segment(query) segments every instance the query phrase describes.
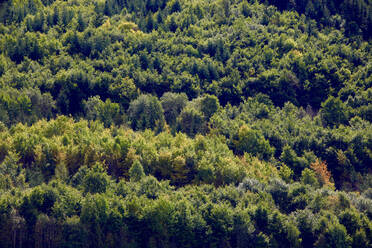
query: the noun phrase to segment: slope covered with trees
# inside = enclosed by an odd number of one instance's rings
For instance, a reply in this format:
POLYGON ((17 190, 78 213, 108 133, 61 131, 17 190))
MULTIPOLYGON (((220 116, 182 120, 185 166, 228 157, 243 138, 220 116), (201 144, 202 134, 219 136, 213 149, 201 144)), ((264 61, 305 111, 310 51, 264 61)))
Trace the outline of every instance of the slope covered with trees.
POLYGON ((372 247, 372 82, 371 3, 367 1, 301 1, 181 0, 93 0, 9 0, 0 2, 0 247, 368 247, 372 247))
MULTIPOLYGON (((1 133, 1 146, 0 185, 2 193, 0 197, 0 244, 4 247, 18 246, 23 247, 191 247, 314 247, 369 247, 372 236, 372 201, 370 188, 362 193, 335 191, 331 176, 325 163, 311 158, 295 158, 295 163, 303 163, 305 167, 295 181, 290 161, 293 151, 284 151, 282 156, 289 166, 283 165, 278 168, 275 164, 260 160, 248 153, 241 157, 233 154, 221 136, 212 135, 204 136, 199 135, 192 139, 181 133, 174 136, 166 132, 155 135, 152 131, 138 132, 115 127, 106 130, 101 122, 75 121, 66 117, 60 117, 51 121, 40 121, 29 127, 20 124, 9 129, 3 127, 1 133)), ((244 149, 251 139, 265 139, 247 127, 239 129, 239 135, 247 135, 236 143, 244 149)), ((254 155, 259 156, 269 143, 263 141, 256 141, 264 146, 258 145, 254 155)))
POLYGON ((346 0, 343 1, 339 0, 326 0, 322 1, 302 0, 289 1, 269 0, 268 3, 276 6, 281 10, 295 10, 301 14, 306 14, 307 17, 318 20, 320 25, 338 27, 336 28, 344 29, 347 36, 355 36, 362 35, 365 39, 370 39, 372 35, 372 6, 370 0, 358 0, 354 1, 346 0))

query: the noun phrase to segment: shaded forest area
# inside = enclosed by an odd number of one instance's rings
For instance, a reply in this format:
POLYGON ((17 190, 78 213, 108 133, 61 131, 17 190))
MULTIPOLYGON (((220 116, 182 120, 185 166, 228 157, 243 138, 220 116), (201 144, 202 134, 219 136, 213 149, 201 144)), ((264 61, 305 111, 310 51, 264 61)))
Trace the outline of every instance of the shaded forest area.
POLYGON ((173 0, 66 0, 8 0, 0 3, 0 247, 372 247, 372 84, 371 1, 311 1, 173 0))
POLYGON ((366 39, 370 39, 372 36, 372 9, 370 0, 347 0, 343 1, 339 0, 326 0, 322 1, 302 0, 287 1, 273 0, 269 0, 265 2, 274 5, 281 10, 294 10, 301 14, 304 14, 308 17, 317 20, 320 25, 335 27, 340 29, 344 29, 347 36, 356 36, 361 35, 366 39))

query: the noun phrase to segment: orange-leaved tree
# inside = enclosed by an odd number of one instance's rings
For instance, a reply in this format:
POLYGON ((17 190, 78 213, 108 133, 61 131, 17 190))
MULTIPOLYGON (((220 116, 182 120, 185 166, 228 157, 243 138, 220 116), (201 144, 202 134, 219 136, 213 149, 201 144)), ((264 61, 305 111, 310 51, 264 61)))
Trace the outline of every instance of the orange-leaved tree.
POLYGON ((332 179, 331 173, 328 171, 326 162, 324 161, 316 160, 315 162, 311 163, 310 167, 315 172, 320 185, 332 188, 334 188, 334 184, 332 179))

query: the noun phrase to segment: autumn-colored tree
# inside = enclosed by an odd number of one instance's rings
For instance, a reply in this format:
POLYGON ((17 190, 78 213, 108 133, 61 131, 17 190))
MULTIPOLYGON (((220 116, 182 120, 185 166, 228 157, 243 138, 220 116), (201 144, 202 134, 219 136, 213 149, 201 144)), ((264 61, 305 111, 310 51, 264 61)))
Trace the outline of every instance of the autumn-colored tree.
POLYGON ((328 170, 327 165, 325 161, 316 160, 315 162, 310 164, 311 169, 315 172, 320 185, 327 187, 334 188, 334 183, 330 182, 332 181, 332 177, 330 172, 328 170))

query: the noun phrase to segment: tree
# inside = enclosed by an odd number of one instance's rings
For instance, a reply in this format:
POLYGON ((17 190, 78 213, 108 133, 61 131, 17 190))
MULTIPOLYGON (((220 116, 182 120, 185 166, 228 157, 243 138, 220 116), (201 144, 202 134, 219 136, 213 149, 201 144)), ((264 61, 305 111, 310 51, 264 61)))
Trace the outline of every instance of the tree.
POLYGON ((7 66, 7 62, 4 56, 2 54, 0 57, 0 77, 6 72, 7 66))
POLYGON ((287 209, 289 205, 289 196, 288 198, 289 191, 289 187, 286 183, 281 180, 277 179, 271 179, 270 182, 268 189, 276 204, 283 210, 287 210, 287 209))
POLYGON ((360 229, 353 235, 352 240, 352 247, 355 248, 366 246, 367 248, 369 244, 370 246, 370 240, 368 240, 366 236, 365 231, 364 231, 360 229))
POLYGON ((297 155, 295 151, 288 145, 286 145, 283 149, 282 153, 280 157, 281 161, 283 161, 287 166, 291 168, 294 172, 295 177, 299 177, 301 173, 304 168, 304 164, 301 163, 300 159, 297 155))
POLYGON ((81 213, 80 215, 81 223, 85 224, 89 231, 88 233, 89 237, 88 241, 89 247, 104 247, 104 225, 107 219, 108 219, 109 209, 108 201, 106 196, 98 194, 93 195, 89 195, 85 198, 81 208, 81 213))
POLYGON ((129 168, 129 172, 130 180, 134 182, 138 182, 145 176, 143 168, 139 160, 135 160, 130 169, 129 168))
POLYGON ((336 98, 332 96, 330 96, 326 101, 321 104, 322 108, 320 112, 321 114, 322 123, 326 126, 333 127, 338 126, 341 124, 346 124, 348 119, 348 112, 346 107, 344 103, 338 98, 336 98))
POLYGON ((334 185, 331 181, 331 174, 328 170, 326 162, 317 160, 317 161, 313 163, 312 162, 310 166, 313 171, 314 171, 321 186, 323 186, 333 188, 334 186, 334 185))
POLYGON ((316 175, 314 171, 309 169, 310 168, 306 168, 302 171, 301 176, 301 181, 303 184, 307 184, 312 186, 314 187, 318 187, 319 185, 319 183, 317 179, 316 175))
POLYGON ((353 211, 349 209, 347 209, 341 213, 339 217, 339 220, 342 225, 344 225, 347 230, 348 234, 353 235, 361 228, 361 223, 359 215, 356 211, 353 211))
POLYGON ((314 233, 315 223, 316 219, 314 214, 308 209, 304 209, 306 210, 301 210, 296 213, 296 220, 298 228, 300 232, 300 236, 302 239, 302 244, 304 248, 309 248, 314 247, 314 244, 316 240, 316 234, 314 233))
POLYGON ((136 130, 152 129, 155 130, 155 129, 159 131, 163 129, 165 122, 164 111, 160 102, 157 97, 150 95, 140 95, 137 99, 132 101, 128 110, 128 114, 130 122, 132 128, 136 130))
POLYGON ((201 104, 200 108, 206 119, 207 120, 209 120, 212 116, 215 113, 219 110, 220 106, 219 101, 217 97, 213 95, 205 95, 201 100, 201 104))
MULTIPOLYGON (((120 103, 123 108, 124 109, 128 109, 130 102, 138 97, 139 93, 139 91, 134 83, 133 79, 126 77, 118 81, 114 81, 116 82, 109 83, 108 87, 110 95, 110 98, 114 101, 120 103)), ((103 85, 104 88, 108 85, 103 85)), ((101 90, 98 91, 101 92, 101 90)))
POLYGON ((170 31, 173 32, 175 32, 177 30, 178 26, 176 22, 175 17, 172 15, 169 22, 168 26, 170 31))
POLYGON ((315 247, 334 248, 349 247, 350 243, 350 238, 347 234, 346 228, 342 225, 338 223, 329 223, 324 233, 320 236, 318 240, 315 244, 315 247))
POLYGON ((110 183, 110 177, 109 177, 101 164, 98 163, 93 166, 93 168, 89 169, 88 173, 84 176, 82 185, 84 190, 84 192, 88 192, 93 194, 96 193, 105 193, 110 183))
POLYGON ((77 28, 79 32, 83 32, 87 26, 87 23, 84 17, 83 16, 82 12, 79 12, 78 15, 77 20, 78 26, 77 28))
POLYGON ((83 100, 83 104, 85 113, 87 119, 95 120, 99 120, 103 122, 105 127, 109 127, 113 124, 120 124, 120 108, 119 104, 115 103, 112 103, 110 99, 106 99, 105 103, 101 100, 99 96, 94 96, 96 97, 90 97, 87 101, 83 100))
POLYGON ((199 111, 191 107, 186 107, 177 118, 177 130, 185 133, 192 137, 194 137, 197 133, 201 133, 201 134, 205 133, 207 127, 206 126, 205 118, 203 114, 199 111))
POLYGON ((0 189, 4 190, 9 189, 13 187, 17 187, 22 188, 26 185, 25 179, 26 181, 25 171, 22 167, 22 166, 19 162, 19 155, 13 152, 9 152, 8 155, 6 155, 4 159, 0 165, 0 189))
POLYGON ((243 3, 242 2, 241 11, 244 16, 245 17, 249 17, 252 13, 251 9, 250 9, 248 4, 247 1, 245 1, 243 3))
POLYGON ((238 132, 237 137, 235 141, 235 146, 236 150, 239 154, 243 154, 246 152, 252 154, 253 156, 257 156, 262 159, 267 159, 271 158, 274 153, 274 148, 270 146, 270 143, 263 136, 259 131, 251 128, 246 125, 240 127, 238 132))
POLYGON ((180 0, 175 0, 171 3, 171 7, 170 12, 171 14, 175 12, 180 12, 181 10, 181 5, 179 1, 180 0))
POLYGON ((188 100, 186 94, 184 93, 176 93, 166 92, 160 99, 162 106, 164 110, 164 114, 167 124, 173 127, 175 126, 177 117, 178 117, 181 112, 186 105, 188 100))

